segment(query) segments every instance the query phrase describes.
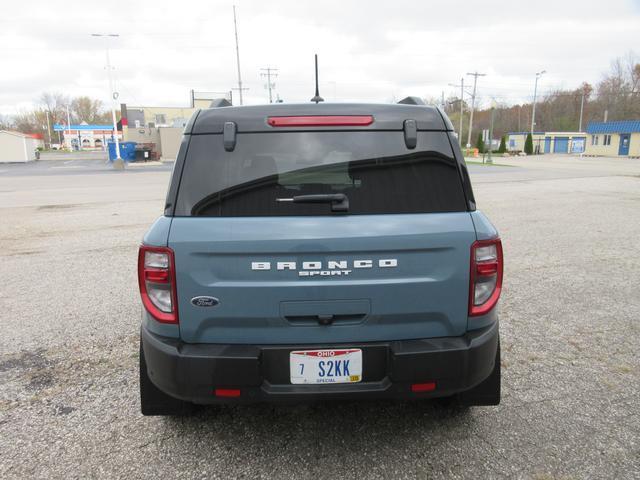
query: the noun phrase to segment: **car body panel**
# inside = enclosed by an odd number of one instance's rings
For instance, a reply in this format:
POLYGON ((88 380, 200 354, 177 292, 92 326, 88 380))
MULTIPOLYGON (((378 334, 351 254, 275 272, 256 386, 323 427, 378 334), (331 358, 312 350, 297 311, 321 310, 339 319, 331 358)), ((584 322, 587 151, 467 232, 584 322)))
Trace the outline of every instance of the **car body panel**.
POLYGON ((470 247, 476 236, 469 212, 434 214, 316 217, 174 218, 168 243, 175 253, 179 302, 181 338, 191 343, 298 343, 368 341, 437 337, 461 335, 466 330, 467 316, 470 247), (322 262, 321 271, 327 271, 328 260, 348 262, 350 267, 358 260, 372 260, 371 268, 351 268, 348 276, 300 277, 298 271, 276 269, 278 262, 322 262), (292 302, 335 302, 330 306, 307 305, 307 316, 335 314, 335 323, 329 326, 310 321, 301 325, 282 315, 282 304, 292 302), (191 305, 191 297, 209 295, 219 299, 219 304, 208 309, 191 305), (357 314, 355 304, 343 301, 361 301, 359 322, 340 321, 344 316, 357 314), (376 262, 385 259, 397 259, 397 267, 377 269, 376 262), (252 262, 271 262, 272 268, 266 271, 252 270, 252 262))

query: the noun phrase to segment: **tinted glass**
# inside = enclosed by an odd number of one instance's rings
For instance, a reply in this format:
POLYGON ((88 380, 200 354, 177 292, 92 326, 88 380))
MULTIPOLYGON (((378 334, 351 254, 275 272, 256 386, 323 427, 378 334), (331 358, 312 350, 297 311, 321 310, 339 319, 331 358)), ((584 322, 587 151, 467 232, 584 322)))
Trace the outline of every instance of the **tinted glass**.
POLYGON ((328 203, 314 204, 277 201, 303 195, 344 193, 349 201, 349 214, 428 213, 466 211, 465 200, 457 167, 445 132, 419 132, 417 149, 406 149, 403 132, 376 131, 316 132, 238 133, 235 151, 224 151, 221 135, 192 135, 178 192, 175 216, 271 216, 294 215, 335 215, 328 203))

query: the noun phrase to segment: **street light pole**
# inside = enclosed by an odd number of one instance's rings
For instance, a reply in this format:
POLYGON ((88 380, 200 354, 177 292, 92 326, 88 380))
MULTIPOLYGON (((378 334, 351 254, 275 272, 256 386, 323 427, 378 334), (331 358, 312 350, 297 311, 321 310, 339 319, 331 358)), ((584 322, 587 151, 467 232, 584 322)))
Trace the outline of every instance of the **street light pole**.
POLYGON ((536 72, 534 91, 532 110, 531 130, 530 131, 533 137, 535 122, 536 100, 537 96, 537 88, 538 80, 545 72, 546 74, 546 70, 542 70, 541 72, 536 72))
POLYGON ((112 69, 110 61, 109 43, 108 42, 109 38, 119 37, 119 34, 102 34, 92 33, 91 36, 96 37, 104 37, 107 39, 106 50, 106 57, 109 87, 109 93, 111 101, 111 106, 114 136, 116 157, 113 167, 117 169, 124 169, 124 163, 121 158, 116 115, 116 102, 117 94, 114 90, 113 86, 112 69))

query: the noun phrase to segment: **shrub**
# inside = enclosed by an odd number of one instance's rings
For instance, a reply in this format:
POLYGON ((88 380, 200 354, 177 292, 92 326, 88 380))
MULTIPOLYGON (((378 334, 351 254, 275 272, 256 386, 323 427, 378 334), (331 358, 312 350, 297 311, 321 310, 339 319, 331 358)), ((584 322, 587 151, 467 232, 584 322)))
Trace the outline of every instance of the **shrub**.
POLYGON ((524 147, 524 150, 527 155, 529 155, 533 154, 533 141, 531 133, 527 134, 527 135, 524 147))
POLYGON ((498 153, 504 153, 507 151, 506 144, 506 136, 502 136, 501 139, 500 144, 498 149, 498 153))
POLYGON ((482 133, 481 131, 478 135, 476 143, 476 148, 478 148, 480 154, 485 152, 485 145, 482 137, 482 133))

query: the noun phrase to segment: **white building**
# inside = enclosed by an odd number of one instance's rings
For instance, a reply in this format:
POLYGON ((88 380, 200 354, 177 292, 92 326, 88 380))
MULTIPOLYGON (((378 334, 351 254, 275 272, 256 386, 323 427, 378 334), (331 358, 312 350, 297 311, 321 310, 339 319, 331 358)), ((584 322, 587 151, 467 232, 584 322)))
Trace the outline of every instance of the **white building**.
MULTIPOLYGON (((78 125, 71 124, 68 128, 66 125, 54 124, 54 130, 62 132, 64 137, 63 144, 65 148, 73 150, 102 150, 106 149, 106 143, 112 139, 113 135, 113 125, 91 125, 84 122, 78 125)), ((118 130, 118 138, 122 142, 122 132, 118 130)))
POLYGON ((36 159, 36 150, 44 145, 42 140, 33 135, 24 134, 19 132, 12 131, 0 130, 0 163, 25 162, 31 161, 36 159))

